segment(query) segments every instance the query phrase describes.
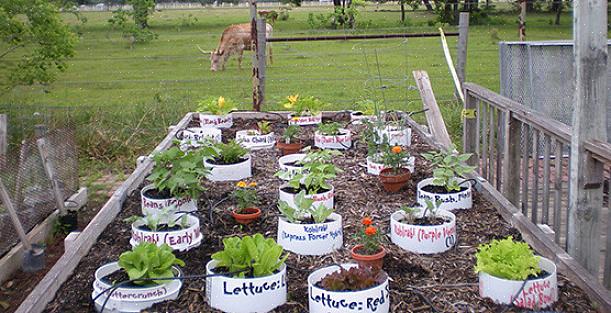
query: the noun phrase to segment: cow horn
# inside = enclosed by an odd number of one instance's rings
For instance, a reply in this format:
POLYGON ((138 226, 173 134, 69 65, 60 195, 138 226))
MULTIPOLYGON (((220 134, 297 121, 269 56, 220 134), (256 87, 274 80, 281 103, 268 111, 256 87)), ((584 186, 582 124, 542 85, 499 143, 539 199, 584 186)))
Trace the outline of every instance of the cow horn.
POLYGON ((204 54, 209 54, 212 52, 210 51, 206 51, 202 49, 199 45, 196 45, 199 50, 204 54))

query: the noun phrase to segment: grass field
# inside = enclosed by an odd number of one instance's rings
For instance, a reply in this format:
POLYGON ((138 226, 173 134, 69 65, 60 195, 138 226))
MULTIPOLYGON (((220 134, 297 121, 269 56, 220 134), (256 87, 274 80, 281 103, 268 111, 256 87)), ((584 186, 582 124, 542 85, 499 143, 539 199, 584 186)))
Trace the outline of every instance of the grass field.
MULTIPOLYGON (((49 86, 18 87, 0 97, 0 110, 6 111, 16 119, 27 119, 30 113, 38 111, 58 116, 72 116, 81 131, 79 138, 84 158, 105 164, 119 160, 120 167, 130 167, 135 156, 149 151, 162 136, 166 127, 185 113, 195 108, 197 100, 203 97, 221 95, 232 98, 245 109, 250 107, 252 86, 249 69, 251 53, 245 53, 243 69, 239 71, 236 60, 231 60, 226 71, 213 73, 209 69, 209 60, 196 49, 196 44, 207 50, 214 50, 223 29, 230 24, 247 22, 250 16, 247 8, 216 8, 196 10, 170 10, 155 12, 150 23, 153 31, 159 34, 158 40, 131 48, 118 32, 111 30, 107 22, 111 13, 84 13, 88 23, 79 26, 73 16, 64 16, 81 34, 75 57, 69 61, 69 69, 49 86)), ((274 62, 267 70, 266 110, 280 109, 277 102, 289 94, 315 95, 329 103, 327 109, 350 109, 355 100, 365 98, 383 100, 388 108, 415 110, 422 106, 411 72, 417 69, 427 70, 452 135, 458 139, 460 135, 460 105, 454 100, 452 80, 444 59, 439 38, 273 43, 274 62)), ((277 21, 274 26, 274 37, 354 32, 363 33, 435 32, 438 26, 427 23, 435 17, 424 11, 409 12, 406 25, 399 24, 399 13, 386 11, 399 8, 392 5, 383 5, 384 12, 376 12, 373 4, 361 10, 356 30, 310 29, 307 15, 331 12, 331 7, 313 7, 292 9, 289 21, 277 21)), ((495 25, 471 26, 468 47, 467 80, 498 91, 499 86, 497 41, 517 41, 516 14, 504 14, 494 17, 495 25)), ((572 34, 570 14, 563 15, 561 26, 550 25, 553 15, 535 14, 528 16, 528 40, 570 39, 572 34)), ((13 135, 29 123, 22 123, 12 127, 13 135)), ((455 53, 456 37, 448 37, 450 47, 455 53)), ((445 26, 447 32, 457 29, 445 26)))

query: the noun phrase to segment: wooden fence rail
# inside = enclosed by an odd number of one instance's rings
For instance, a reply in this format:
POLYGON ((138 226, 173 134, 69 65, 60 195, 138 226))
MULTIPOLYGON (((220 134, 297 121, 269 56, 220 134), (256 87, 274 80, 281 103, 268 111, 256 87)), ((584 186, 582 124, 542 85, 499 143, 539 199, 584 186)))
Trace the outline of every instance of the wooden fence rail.
MULTIPOLYGON (((566 251, 569 235, 569 211, 571 128, 564 124, 548 118, 514 101, 475 84, 467 83, 464 86, 466 99, 465 110, 475 114, 465 114, 463 145, 464 152, 473 153, 470 163, 478 167, 478 173, 507 198, 534 225, 541 227, 547 224, 553 231, 554 243, 566 251)), ((611 289, 611 207, 609 188, 611 181, 611 145, 597 140, 590 140, 585 143, 586 154, 596 162, 600 162, 604 169, 603 205, 598 210, 600 231, 593 236, 599 236, 600 247, 592 258, 598 258, 600 266, 590 273, 608 289, 611 289)))

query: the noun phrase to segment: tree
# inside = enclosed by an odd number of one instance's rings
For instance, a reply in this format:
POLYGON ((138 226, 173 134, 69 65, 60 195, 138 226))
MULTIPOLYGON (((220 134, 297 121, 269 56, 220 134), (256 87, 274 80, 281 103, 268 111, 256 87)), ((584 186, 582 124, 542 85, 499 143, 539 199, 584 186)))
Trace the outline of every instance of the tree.
POLYGON ((155 6, 155 0, 127 0, 128 4, 132 5, 133 10, 132 11, 133 18, 136 25, 143 29, 148 28, 148 19, 150 15, 154 12, 155 6))
POLYGON ((57 6, 46 0, 0 0, 0 37, 2 41, 2 46, 0 52, 0 65, 3 69, 0 73, 0 80, 2 85, 9 89, 19 85, 31 85, 37 83, 49 83, 55 80, 58 72, 63 72, 67 68, 66 60, 74 56, 74 49, 78 38, 62 20, 57 6))

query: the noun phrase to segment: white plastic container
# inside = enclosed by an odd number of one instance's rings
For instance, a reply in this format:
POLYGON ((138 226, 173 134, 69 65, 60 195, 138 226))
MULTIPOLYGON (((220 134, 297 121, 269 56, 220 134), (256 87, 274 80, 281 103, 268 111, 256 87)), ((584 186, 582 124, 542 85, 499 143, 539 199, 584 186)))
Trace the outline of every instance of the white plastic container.
POLYGON ((320 124, 322 121, 322 113, 318 113, 317 115, 309 116, 293 116, 293 114, 289 114, 288 117, 288 124, 291 125, 296 125, 303 126, 320 124))
MULTIPOLYGON (((328 208, 334 208, 334 187, 332 189, 323 193, 312 195, 306 194, 305 198, 309 198, 314 200, 313 205, 317 207, 321 204, 328 208)), ((296 194, 289 193, 282 190, 284 187, 288 187, 288 184, 282 184, 279 188, 279 201, 285 201, 291 207, 296 208, 295 201, 296 194)))
MULTIPOLYGON (((366 158, 367 164, 367 173, 373 175, 378 176, 381 171, 386 168, 387 168, 384 164, 376 161, 375 162, 373 157, 368 157, 366 158)), ((415 158, 416 157, 412 156, 406 160, 405 165, 410 171, 410 172, 414 173, 415 169, 415 158)))
POLYGON ((285 217, 280 216, 278 222, 278 228, 277 243, 281 245, 284 249, 300 255, 323 255, 328 254, 342 247, 343 243, 342 217, 336 213, 332 213, 328 218, 330 222, 314 224, 298 224, 290 223, 285 217))
MULTIPOLYGON (((308 287, 309 309, 309 313, 385 313, 389 312, 390 306, 389 287, 388 278, 381 284, 365 290, 357 291, 347 291, 343 292, 327 291, 315 285, 327 275, 338 270, 337 264, 331 266, 322 268, 315 271, 308 276, 308 287)), ((357 264, 342 264, 341 266, 346 269, 357 266, 357 264)))
POLYGON ((397 145, 402 146, 411 146, 411 128, 407 127, 403 127, 395 126, 388 125, 382 129, 377 129, 377 133, 379 138, 377 142, 375 142, 379 144, 383 142, 386 137, 389 145, 393 146, 397 145))
POLYGON ((163 209, 171 206, 175 207, 176 211, 192 212, 197 210, 197 202, 189 197, 178 198, 174 197, 163 199, 156 199, 145 196, 146 191, 156 188, 152 185, 146 185, 141 191, 141 206, 143 215, 153 214, 154 215, 159 213, 163 209))
POLYGON ((226 165, 220 165, 209 163, 206 159, 203 161, 205 166, 211 169, 209 174, 206 175, 206 178, 212 181, 236 181, 251 177, 252 175, 252 161, 250 155, 246 155, 244 161, 238 163, 226 165))
POLYGON ((551 275, 540 279, 529 280, 524 284, 524 281, 518 281, 499 278, 482 272, 479 273, 479 288, 480 296, 489 298, 498 303, 503 304, 508 304, 512 303, 519 307, 531 309, 546 308, 558 300, 557 273, 556 265, 549 259, 541 257, 539 262, 540 268, 546 271, 551 275), (518 293, 523 284, 522 292, 518 293))
POLYGON ((278 159, 279 166, 280 170, 287 172, 286 176, 281 177, 280 179, 289 180, 295 175, 303 172, 303 167, 297 166, 287 165, 287 163, 292 163, 303 160, 307 154, 291 154, 289 155, 283 156, 278 159))
MULTIPOLYGON (((164 284, 147 287, 120 287, 115 290, 110 297, 107 302, 103 312, 108 313, 113 312, 117 313, 124 312, 139 312, 150 307, 154 304, 168 300, 174 300, 178 297, 182 284, 182 280, 172 280, 164 284)), ((92 300, 104 291, 113 285, 101 279, 110 274, 119 270, 118 262, 112 262, 98 268, 95 273, 95 278, 93 285, 92 300)), ((97 311, 101 310, 103 303, 107 300, 109 291, 97 298, 94 303, 97 311)), ((173 267, 176 276, 183 276, 179 268, 173 267)))
MULTIPOLYGON (((130 243, 133 248, 142 242, 147 242, 154 243, 159 246, 165 243, 169 245, 173 250, 182 251, 187 251, 200 245, 203 237, 200 231, 200 224, 199 219, 195 216, 187 214, 187 222, 189 226, 187 228, 171 231, 151 231, 138 228, 146 223, 140 220, 131 224, 132 232, 130 243)), ((180 219, 183 214, 175 214, 172 219, 180 219)))
MULTIPOLYGON (((432 184, 433 178, 428 178, 421 181, 417 185, 417 201, 422 206, 426 206, 426 199, 435 202, 440 199, 443 203, 437 208, 449 211, 464 209, 472 209, 472 197, 471 182, 467 182, 461 185, 461 187, 467 187, 467 189, 462 191, 444 194, 438 194, 425 191, 421 188, 432 184)), ((461 183, 465 179, 460 179, 461 183)))
POLYGON ((330 136, 320 134, 320 132, 316 131, 314 137, 315 146, 324 149, 334 149, 345 150, 349 149, 352 145, 352 140, 351 131, 344 128, 340 128, 340 135, 330 136))
POLYGON ((236 132, 236 136, 235 138, 237 142, 246 148, 252 150, 257 150, 264 149, 273 148, 276 142, 275 134, 271 132, 262 136, 259 130, 241 130, 236 132))
MULTIPOLYGON (((279 306, 283 305, 287 300, 287 284, 286 265, 283 265, 277 273, 265 277, 251 278, 237 278, 221 276, 210 277, 206 278, 206 295, 209 305, 213 308, 230 313, 263 313, 268 312, 279 306)), ((213 260, 207 263, 206 268, 207 274, 212 274, 217 262, 213 260)))
POLYGON ((222 129, 229 128, 233 125, 233 120, 232 113, 225 115, 216 115, 201 113, 199 113, 199 119, 201 127, 214 127, 222 129))
MULTIPOLYGON (((449 221, 441 225, 429 226, 413 225, 400 222, 406 215, 402 210, 394 212, 391 216, 391 241, 403 249, 412 252, 422 254, 432 254, 444 252, 452 248, 455 244, 457 239, 456 226, 456 218, 454 214, 448 211, 442 210, 437 210, 436 215, 440 217, 446 217, 449 221)), ((413 214, 417 218, 421 218, 424 212, 424 208, 413 214)))

